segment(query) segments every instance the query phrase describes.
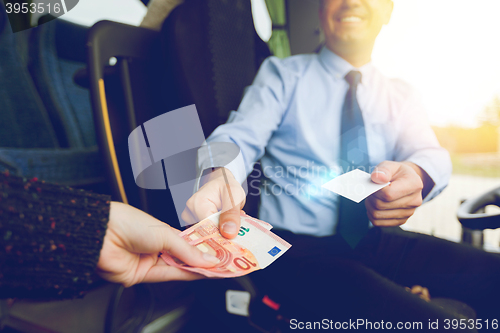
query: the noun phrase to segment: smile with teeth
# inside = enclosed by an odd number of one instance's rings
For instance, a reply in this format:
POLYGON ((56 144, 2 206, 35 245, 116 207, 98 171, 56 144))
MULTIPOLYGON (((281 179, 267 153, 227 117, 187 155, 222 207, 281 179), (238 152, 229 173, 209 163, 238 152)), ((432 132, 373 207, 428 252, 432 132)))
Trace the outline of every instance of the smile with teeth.
POLYGON ((361 18, 356 16, 347 16, 349 17, 344 17, 339 20, 342 22, 361 22, 361 18))

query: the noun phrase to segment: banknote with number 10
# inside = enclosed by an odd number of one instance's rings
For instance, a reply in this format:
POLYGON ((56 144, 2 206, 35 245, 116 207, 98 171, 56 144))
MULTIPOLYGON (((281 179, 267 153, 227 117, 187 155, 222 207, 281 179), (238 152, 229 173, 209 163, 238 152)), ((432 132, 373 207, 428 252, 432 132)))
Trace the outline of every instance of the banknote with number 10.
POLYGON ((217 213, 194 225, 179 234, 184 239, 190 244, 195 246, 203 252, 212 254, 217 257, 220 261, 216 266, 208 269, 189 266, 167 253, 163 253, 161 257, 167 264, 204 275, 208 277, 236 277, 245 275, 257 270, 265 268, 286 252, 292 246, 269 230, 273 227, 270 224, 251 217, 242 212, 240 216, 241 224, 238 235, 233 239, 226 239, 220 233, 218 228, 220 213, 217 213))

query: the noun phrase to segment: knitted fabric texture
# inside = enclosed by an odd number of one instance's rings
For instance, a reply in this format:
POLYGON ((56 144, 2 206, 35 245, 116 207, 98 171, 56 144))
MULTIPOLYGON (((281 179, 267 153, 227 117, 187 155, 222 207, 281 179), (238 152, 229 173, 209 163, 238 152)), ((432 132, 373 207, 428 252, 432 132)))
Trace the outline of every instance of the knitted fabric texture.
POLYGON ((34 178, 30 180, 0 172, 0 298, 71 298, 83 296, 94 281, 100 280, 95 271, 107 226, 110 206, 109 197, 84 191, 42 182, 34 178))

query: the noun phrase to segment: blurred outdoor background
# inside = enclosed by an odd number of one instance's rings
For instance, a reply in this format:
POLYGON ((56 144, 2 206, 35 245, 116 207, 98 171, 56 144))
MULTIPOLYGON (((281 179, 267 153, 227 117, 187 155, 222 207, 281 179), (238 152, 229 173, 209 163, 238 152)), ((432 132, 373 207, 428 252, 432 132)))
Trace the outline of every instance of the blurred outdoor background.
MULTIPOLYGON (((448 125, 433 126, 436 135, 442 146, 450 152, 453 166, 453 173, 448 186, 437 198, 419 208, 416 213, 405 225, 405 229, 431 234, 459 242, 461 235, 461 228, 454 215, 458 207, 460 201, 483 193, 500 185, 500 98, 495 94, 491 99, 477 115, 476 121, 468 126, 452 119, 448 125)), ((485 247, 492 251, 500 251, 499 245, 500 241, 500 230, 485 230, 485 247)), ((498 207, 488 206, 485 212, 499 212, 498 207)))
MULTIPOLYGON (((500 1, 492 0, 394 0, 395 7, 390 24, 384 28, 377 41, 373 56, 373 62, 385 75, 402 79, 413 85, 421 94, 430 121, 441 144, 450 152, 454 171, 448 187, 440 196, 421 207, 404 228, 434 235, 456 241, 460 239, 461 229, 456 217, 456 212, 461 200, 500 186, 500 43, 498 38, 500 1)), ((252 0, 256 29, 263 39, 269 42, 272 47, 278 36, 288 49, 280 48, 281 56, 304 52, 312 52, 321 39, 317 21, 318 0, 252 0), (289 23, 299 19, 308 22, 308 26, 287 28, 289 23), (284 10, 285 3, 288 8, 300 6, 299 16, 294 16, 294 11, 284 10), (280 31, 272 30, 271 17, 281 26, 280 31)), ((62 17, 81 24, 90 25, 102 19, 109 19, 135 25, 139 24, 147 9, 138 0, 81 0, 76 8, 62 17)), ((489 230, 485 234, 486 247, 499 252, 500 231, 489 230)), ((495 211, 494 207, 488 207, 487 211, 495 211)))
MULTIPOLYGON (((373 57, 374 64, 388 76, 400 78, 412 84, 421 94, 431 123, 439 141, 450 153, 453 165, 453 174, 447 188, 435 199, 419 208, 416 213, 405 225, 405 229, 431 234, 458 242, 461 236, 461 227, 456 218, 456 212, 461 200, 483 193, 500 185, 500 44, 496 35, 500 29, 500 21, 494 17, 500 10, 500 2, 495 0, 479 0, 473 3, 463 0, 394 0, 395 7, 391 21, 378 38, 373 57)), ((485 235, 485 247, 493 251, 499 251, 500 230, 486 230, 485 235)), ((497 207, 487 207, 487 212, 500 211, 497 207)))

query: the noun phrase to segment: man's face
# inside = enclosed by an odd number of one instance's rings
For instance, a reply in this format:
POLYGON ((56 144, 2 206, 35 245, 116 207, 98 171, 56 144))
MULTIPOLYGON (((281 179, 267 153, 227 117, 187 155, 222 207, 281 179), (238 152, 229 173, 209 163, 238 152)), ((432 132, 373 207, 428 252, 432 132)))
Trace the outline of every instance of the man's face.
POLYGON ((393 4, 392 0, 323 0, 319 14, 321 23, 325 36, 327 46, 335 48, 341 46, 360 46, 373 44, 383 25, 388 23, 392 12, 393 4))

